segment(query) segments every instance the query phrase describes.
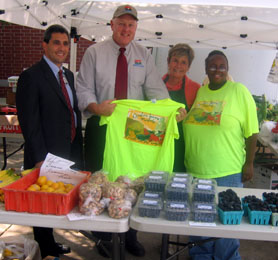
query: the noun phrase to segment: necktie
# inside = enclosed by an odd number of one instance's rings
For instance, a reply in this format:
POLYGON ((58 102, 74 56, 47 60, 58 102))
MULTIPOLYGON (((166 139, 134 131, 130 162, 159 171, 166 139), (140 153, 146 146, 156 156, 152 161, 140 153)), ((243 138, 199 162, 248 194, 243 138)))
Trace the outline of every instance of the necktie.
POLYGON ((63 77, 63 74, 62 70, 59 70, 59 76, 61 88, 67 104, 68 108, 70 112, 71 118, 71 143, 74 140, 76 132, 75 126, 75 122, 73 109, 71 105, 70 100, 66 87, 63 77))
POLYGON ((120 48, 120 53, 118 57, 116 72, 115 89, 115 98, 118 99, 126 99, 127 97, 127 89, 128 71, 128 67, 126 58, 124 54, 124 53, 126 49, 124 48, 120 48))

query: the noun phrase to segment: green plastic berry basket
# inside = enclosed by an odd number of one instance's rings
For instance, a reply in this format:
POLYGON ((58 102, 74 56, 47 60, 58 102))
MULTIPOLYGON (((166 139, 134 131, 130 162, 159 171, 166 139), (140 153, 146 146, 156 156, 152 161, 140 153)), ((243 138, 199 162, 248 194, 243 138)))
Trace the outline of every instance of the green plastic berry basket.
POLYGON ((243 209, 242 211, 224 211, 218 207, 218 212, 219 218, 221 223, 225 225, 236 225, 241 223, 241 221, 242 217, 244 213, 243 209))
POLYGON ((271 217, 272 226, 278 226, 278 213, 272 213, 272 219, 271 217))
POLYGON ((271 211, 251 211, 249 207, 248 208, 248 216, 250 224, 264 225, 268 225, 270 220, 270 217, 272 213, 271 211))
POLYGON ((248 216, 248 203, 244 203, 243 198, 241 199, 242 201, 242 207, 244 212, 243 216, 248 216))

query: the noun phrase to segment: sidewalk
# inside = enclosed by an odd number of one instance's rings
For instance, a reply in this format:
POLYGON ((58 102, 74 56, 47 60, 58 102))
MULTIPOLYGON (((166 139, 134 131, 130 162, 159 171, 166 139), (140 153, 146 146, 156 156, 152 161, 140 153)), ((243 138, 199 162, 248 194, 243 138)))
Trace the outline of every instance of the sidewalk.
MULTIPOLYGON (((100 260, 107 259, 99 255, 95 247, 95 243, 85 237, 80 233, 78 231, 70 230, 55 229, 55 235, 56 241, 69 245, 71 248, 71 253, 60 257, 60 260, 100 260)), ((126 260, 138 260, 136 259, 152 260, 159 259, 160 246, 161 240, 161 235, 157 234, 143 234, 139 234, 139 238, 142 242, 144 239, 144 244, 146 251, 146 256, 143 258, 135 257, 127 253, 126 254, 126 260)), ((27 237, 33 239, 32 228, 24 226, 0 224, 0 237, 13 236, 22 235, 27 237)))

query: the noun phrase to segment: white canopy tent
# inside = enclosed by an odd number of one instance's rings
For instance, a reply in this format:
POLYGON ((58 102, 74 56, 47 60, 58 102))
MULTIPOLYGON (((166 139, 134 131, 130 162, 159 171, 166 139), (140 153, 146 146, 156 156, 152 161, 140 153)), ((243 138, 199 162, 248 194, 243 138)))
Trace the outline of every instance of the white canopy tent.
POLYGON ((270 1, 240 1, 236 0, 232 1, 219 1, 215 0, 199 1, 180 1, 162 0, 126 1, 125 3, 118 1, 92 1, 70 0, 10 0, 8 1, 0 0, 0 19, 18 24, 37 28, 44 29, 51 24, 56 23, 62 24, 68 28, 75 27, 77 34, 92 40, 99 41, 103 40, 111 35, 109 23, 116 7, 121 4, 130 3, 138 9, 139 23, 136 36, 136 40, 140 40, 143 45, 148 46, 165 46, 183 41, 189 42, 194 47, 206 47, 211 46, 215 47, 240 48, 276 48, 276 43, 278 40, 278 2, 274 0, 270 1))
MULTIPOLYGON (((119 5, 128 3, 134 5, 138 11, 139 20, 136 38, 143 46, 161 47, 175 44, 179 42, 187 42, 194 48, 273 49, 277 49, 278 39, 278 2, 274 0, 267 0, 263 1, 257 0, 228 0, 224 1, 216 0, 191 1, 187 0, 180 1, 162 0, 142 0, 121 2, 119 1, 49 0, 0 0, 0 20, 6 21, 35 28, 44 29, 50 25, 56 23, 63 25, 71 32, 74 39, 81 36, 93 41, 99 42, 111 36, 110 21, 114 11, 119 5)), ((71 69, 75 72, 75 48, 71 49, 71 69)))

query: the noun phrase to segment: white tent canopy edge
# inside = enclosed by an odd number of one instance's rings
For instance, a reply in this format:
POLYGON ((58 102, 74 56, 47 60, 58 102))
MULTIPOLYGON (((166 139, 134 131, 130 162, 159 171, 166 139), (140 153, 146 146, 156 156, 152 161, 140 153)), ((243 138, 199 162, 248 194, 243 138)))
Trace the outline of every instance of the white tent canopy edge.
MULTIPOLYGON (((81 36, 96 42, 102 41, 111 36, 110 21, 116 6, 129 3, 135 6, 138 11, 139 22, 135 40, 144 46, 163 47, 175 44, 179 42, 186 42, 194 48, 239 49, 277 49, 278 36, 278 2, 274 0, 259 1, 255 0, 247 0, 243 1, 233 0, 222 1, 218 0, 188 1, 173 1, 167 0, 119 1, 49 0, 12 0, 6 1, 0 0, 0 19, 6 21, 35 28, 45 29, 50 25, 56 23, 61 24, 71 31, 73 38, 81 36)), ((75 72, 76 47, 72 39, 71 58, 71 69, 75 72)))
MULTIPOLYGON (((155 47, 171 45, 181 41, 190 43, 194 47, 242 48, 276 48, 278 28, 278 1, 239 1, 235 0, 231 1, 218 1, 214 0, 198 1, 171 1, 161 0, 152 1, 148 0, 140 1, 126 1, 133 4, 137 8, 139 20, 138 28, 135 40, 140 41, 142 45, 155 47)), ((74 26, 76 29, 76 34, 81 35, 86 38, 98 42, 110 37, 111 31, 109 24, 114 11, 117 6, 125 3, 118 1, 98 1, 54 0, 10 0, 0 2, 0 8, 4 12, 0 15, 0 19, 6 21, 41 29, 45 29, 49 24, 58 23, 64 25, 70 30, 74 26)))

